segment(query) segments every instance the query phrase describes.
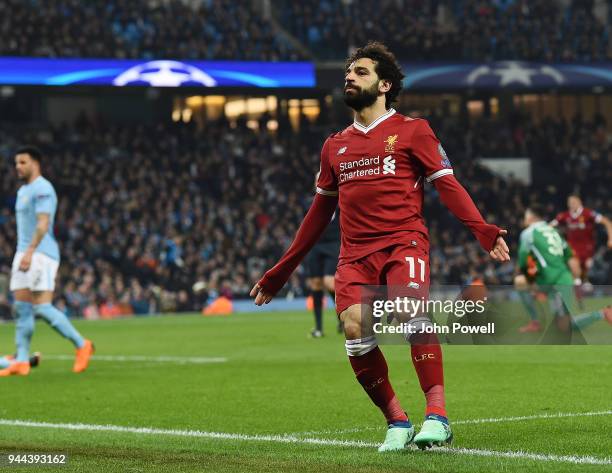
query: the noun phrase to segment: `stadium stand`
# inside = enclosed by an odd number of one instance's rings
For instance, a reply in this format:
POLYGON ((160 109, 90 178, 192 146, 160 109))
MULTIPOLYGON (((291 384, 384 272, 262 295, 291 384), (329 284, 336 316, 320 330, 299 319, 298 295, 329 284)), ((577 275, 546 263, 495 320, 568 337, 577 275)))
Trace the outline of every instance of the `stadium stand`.
POLYGON ((0 56, 129 58, 162 59, 209 59, 262 60, 269 61, 301 59, 301 54, 291 46, 271 23, 262 18, 248 0, 212 0, 199 2, 123 0, 95 0, 84 2, 77 0, 9 0, 0 2, 0 36, 5 39, 0 43, 0 56))
MULTIPOLYGON (((310 50, 315 60, 343 60, 352 48, 373 39, 384 40, 402 60, 527 60, 553 62, 566 61, 594 62, 612 59, 609 22, 594 15, 594 1, 574 0, 564 6, 557 0, 467 0, 385 0, 378 2, 363 0, 309 0, 303 1, 273 0, 272 13, 285 30, 310 50)), ((212 0, 185 2, 180 0, 160 1, 122 0, 81 2, 77 0, 8 0, 0 3, 0 35, 7 40, 0 42, 0 55, 46 57, 84 57, 264 60, 271 61, 304 59, 303 49, 294 46, 274 22, 264 19, 249 1, 212 0)))
MULTIPOLYGON (((333 126, 275 133, 252 131, 241 119, 235 128, 223 119, 207 125, 204 132, 192 124, 160 123, 155 125, 113 126, 82 117, 71 126, 17 129, 7 124, 0 127, 0 273, 8 274, 15 243, 15 225, 12 207, 17 184, 12 168, 12 151, 19 142, 40 143, 50 158, 45 172, 56 185, 60 200, 56 230, 64 258, 59 272, 61 302, 71 314, 98 317, 201 309, 207 295, 245 296, 263 269, 270 266, 290 242, 312 196, 312 178, 318 167, 320 145, 333 126), (192 289, 199 281, 202 292, 192 289)), ((553 216, 564 204, 567 193, 581 191, 587 205, 612 215, 612 204, 607 197, 612 171, 612 148, 601 117, 588 122, 578 116, 570 121, 546 120, 538 124, 523 120, 501 122, 486 117, 468 122, 438 114, 428 117, 450 156, 457 174, 488 219, 519 232, 522 207, 532 200, 544 201, 553 216), (505 156, 520 154, 534 158, 534 183, 528 187, 512 179, 505 180, 495 176, 477 163, 477 156, 505 156)), ((456 284, 478 273, 491 283, 510 283, 514 264, 493 265, 460 223, 442 207, 433 188, 426 193, 426 216, 431 232, 432 249, 431 272, 434 284, 456 284)), ((298 270, 283 293, 304 294, 303 273, 298 270)), ((508 241, 515 242, 519 234, 512 234, 508 241)))
POLYGON ((553 0, 466 0, 385 0, 378 2, 363 0, 334 0, 294 2, 287 0, 275 0, 276 12, 284 25, 320 59, 343 60, 350 50, 370 40, 383 40, 402 60, 526 60, 552 62, 557 61, 599 61, 612 59, 612 50, 609 39, 609 23, 595 16, 593 1, 573 0, 564 8, 561 2, 553 0))

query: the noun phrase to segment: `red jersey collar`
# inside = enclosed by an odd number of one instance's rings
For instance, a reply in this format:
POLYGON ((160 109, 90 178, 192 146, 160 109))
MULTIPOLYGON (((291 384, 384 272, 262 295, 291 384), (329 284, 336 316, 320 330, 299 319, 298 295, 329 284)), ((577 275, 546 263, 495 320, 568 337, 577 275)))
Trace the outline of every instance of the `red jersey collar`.
POLYGON ((361 124, 354 120, 353 127, 357 130, 367 134, 371 130, 388 118, 397 112, 391 107, 387 112, 382 115, 375 120, 367 127, 361 124))

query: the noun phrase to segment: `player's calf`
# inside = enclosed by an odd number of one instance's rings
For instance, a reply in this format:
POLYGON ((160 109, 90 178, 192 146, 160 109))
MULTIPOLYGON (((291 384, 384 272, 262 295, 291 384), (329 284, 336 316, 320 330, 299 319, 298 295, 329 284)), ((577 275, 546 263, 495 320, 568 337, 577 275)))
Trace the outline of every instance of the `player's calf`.
POLYGON ((28 302, 17 300, 14 305, 16 314, 15 333, 15 340, 17 352, 16 355, 16 361, 23 363, 28 361, 31 340, 34 330, 34 317, 32 304, 28 302))
POLYGON ((66 315, 50 303, 42 303, 33 305, 35 314, 44 320, 55 330, 61 335, 69 340, 78 348, 82 347, 85 341, 81 335, 74 327, 66 315))

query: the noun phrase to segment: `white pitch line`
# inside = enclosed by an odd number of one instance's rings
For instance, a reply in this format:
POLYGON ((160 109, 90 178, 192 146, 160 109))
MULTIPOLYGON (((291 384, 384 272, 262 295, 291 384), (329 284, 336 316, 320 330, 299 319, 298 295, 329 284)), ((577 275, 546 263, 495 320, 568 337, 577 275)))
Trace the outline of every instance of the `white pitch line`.
MULTIPOLYGON (((228 361, 226 357, 191 357, 169 356, 119 355, 94 355, 91 360, 98 361, 121 362, 150 362, 161 363, 196 364, 219 363, 224 363, 228 361)), ((75 356, 65 355, 42 355, 43 360, 73 360, 75 356)))
POLYGON ((563 418, 570 417, 582 417, 601 416, 612 415, 612 410, 608 410, 604 411, 585 412, 577 413, 564 413, 562 412, 550 414, 540 414, 534 415, 499 418, 468 419, 453 422, 453 424, 476 424, 487 423, 506 422, 530 420, 563 418))
POLYGON ((503 458, 524 459, 537 461, 578 464, 601 465, 612 465, 612 458, 602 458, 590 456, 544 454, 521 451, 501 451, 478 449, 457 448, 445 447, 431 449, 432 452, 445 452, 453 454, 459 454, 477 456, 503 458))
MULTIPOLYGON (((600 416, 612 415, 612 410, 585 412, 575 413, 565 413, 541 414, 525 416, 473 419, 451 421, 451 425, 495 423, 531 420, 562 418, 600 416)), ((385 430, 387 426, 367 426, 359 428, 351 428, 336 430, 324 430, 287 433, 287 435, 299 436, 312 435, 337 435, 349 433, 355 433, 364 431, 381 430, 385 430)))
MULTIPOLYGON (((294 436, 280 435, 256 435, 190 430, 164 429, 144 427, 132 427, 113 425, 106 425, 75 423, 53 423, 8 419, 0 419, 0 425, 19 427, 46 428, 63 430, 117 432, 121 433, 206 438, 212 439, 279 443, 305 445, 315 445, 366 448, 375 448, 379 444, 361 441, 311 438, 299 438, 294 436)), ((432 452, 449 453, 447 454, 531 460, 536 461, 578 464, 603 465, 612 465, 612 459, 589 456, 544 454, 519 451, 501 451, 476 449, 443 447, 431 450, 432 452)))

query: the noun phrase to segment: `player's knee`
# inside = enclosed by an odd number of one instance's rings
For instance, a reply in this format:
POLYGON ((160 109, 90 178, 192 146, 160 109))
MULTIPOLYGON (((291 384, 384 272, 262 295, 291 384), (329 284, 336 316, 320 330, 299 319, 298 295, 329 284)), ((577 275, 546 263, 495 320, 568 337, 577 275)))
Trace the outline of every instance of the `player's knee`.
POLYGON ((528 289, 529 285, 528 281, 525 275, 521 274, 514 276, 514 287, 519 290, 524 290, 528 289))
POLYGON ((343 323, 344 328, 345 336, 347 340, 355 339, 359 339, 362 337, 363 333, 361 310, 359 305, 355 306, 352 306, 348 309, 344 311, 340 314, 340 319, 343 323))
POLYGON ((21 302, 32 303, 32 292, 28 289, 20 289, 13 291, 14 298, 16 302, 21 302))
POLYGON ((45 320, 50 326, 54 327, 58 324, 62 322, 62 319, 66 317, 61 311, 55 310, 51 303, 44 303, 40 304, 34 304, 34 313, 38 316, 45 320))
POLYGON ((322 278, 317 277, 315 278, 309 278, 308 281, 308 285, 311 291, 319 291, 323 290, 323 282, 322 278))
POLYGON ((571 328, 571 320, 569 316, 559 316, 557 317, 556 318, 556 325, 559 330, 563 332, 569 332, 571 328))
POLYGON ((362 337, 362 329, 360 323, 352 319, 348 319, 343 322, 344 331, 347 339, 354 339, 362 337))
POLYGON ((335 290, 335 283, 334 276, 325 276, 323 279, 323 284, 325 288, 328 292, 334 292, 335 290))

